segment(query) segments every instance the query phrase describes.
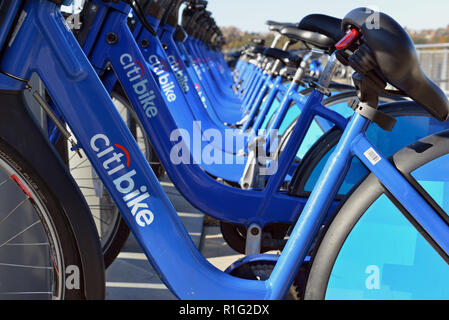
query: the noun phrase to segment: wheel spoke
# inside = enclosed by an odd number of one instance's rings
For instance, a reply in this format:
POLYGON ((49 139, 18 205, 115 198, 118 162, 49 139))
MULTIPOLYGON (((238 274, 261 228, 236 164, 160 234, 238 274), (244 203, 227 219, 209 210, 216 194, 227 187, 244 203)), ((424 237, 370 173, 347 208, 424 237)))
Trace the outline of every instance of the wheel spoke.
POLYGON ((75 170, 80 169, 91 168, 91 165, 86 165, 84 166, 80 166, 75 169, 71 169, 72 171, 75 170))
POLYGON ((1 182, 0 181, 0 186, 4 185, 6 182, 10 181, 10 177, 7 178, 1 182))
POLYGON ((110 222, 108 222, 101 218, 94 215, 92 215, 92 216, 101 222, 109 226, 110 224, 110 222))
POLYGON ((78 164, 74 167, 69 170, 74 170, 81 166, 81 165, 87 161, 89 160, 87 158, 85 159, 78 164))
POLYGON ((25 199, 24 199, 13 209, 3 218, 0 221, 0 225, 6 221, 15 211, 16 213, 16 210, 26 202, 29 198, 27 195, 25 199))
POLYGON ((18 233, 12 237, 2 244, 0 245, 0 249, 1 248, 25 232, 34 226, 42 222, 39 220, 37 220, 37 221, 33 223, 29 226, 18 233))
POLYGON ((9 243, 5 246, 49 246, 49 243, 45 242, 43 243, 9 243))
POLYGON ((54 293, 52 292, 28 292, 24 291, 22 292, 0 292, 0 295, 43 295, 41 294, 51 295, 54 293))
POLYGON ((23 265, 19 264, 1 263, 0 261, 0 266, 13 267, 28 268, 37 269, 41 269, 52 270, 53 268, 54 267, 43 266, 39 266, 23 265))
POLYGON ((108 208, 115 208, 115 205, 111 204, 102 204, 100 205, 89 205, 90 207, 99 208, 103 207, 108 208))

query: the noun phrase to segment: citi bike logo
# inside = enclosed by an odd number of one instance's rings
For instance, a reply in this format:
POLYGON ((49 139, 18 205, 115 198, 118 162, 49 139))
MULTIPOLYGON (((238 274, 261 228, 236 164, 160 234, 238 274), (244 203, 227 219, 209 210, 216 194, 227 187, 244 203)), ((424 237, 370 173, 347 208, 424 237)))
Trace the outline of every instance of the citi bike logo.
POLYGON ((150 197, 146 186, 136 187, 133 177, 137 174, 135 170, 130 170, 130 166, 131 160, 128 151, 122 146, 118 144, 112 144, 107 136, 103 134, 97 134, 90 139, 90 147, 103 162, 102 166, 107 172, 108 176, 114 178, 113 182, 117 191, 123 195, 123 199, 130 210, 138 226, 143 227, 149 226, 154 221, 154 213, 150 210, 147 202, 150 197))
POLYGON ((278 167, 278 160, 280 152, 278 134, 277 130, 271 130, 269 134, 271 141, 270 152, 266 152, 266 139, 263 137, 268 136, 266 130, 259 130, 257 135, 259 138, 255 139, 256 136, 254 132, 247 132, 243 133, 235 129, 231 129, 220 130, 213 128, 203 129, 200 121, 193 121, 191 129, 179 128, 171 132, 170 140, 173 144, 170 153, 170 160, 173 165, 188 165, 192 164, 199 165, 231 165, 238 164, 256 170, 259 175, 264 176, 274 175, 277 171, 278 167))
POLYGON ((196 73, 199 80, 202 81, 202 77, 201 72, 202 74, 201 70, 197 64, 196 59, 195 59, 191 56, 189 54, 189 58, 191 59, 193 67, 196 73))
POLYGON ((151 55, 149 58, 149 62, 153 68, 153 71, 158 78, 161 89, 166 98, 169 102, 174 102, 176 99, 176 95, 174 92, 175 85, 174 85, 173 81, 170 81, 170 75, 168 72, 167 66, 164 60, 160 59, 157 55, 151 55))
POLYGON ((184 93, 187 93, 190 89, 187 82, 187 76, 184 74, 181 61, 180 61, 173 56, 168 56, 168 60, 173 71, 174 72, 178 82, 184 93))
POLYGON ((202 101, 204 107, 207 109, 206 99, 202 92, 200 85, 197 83, 195 83, 195 87, 197 91, 201 101, 202 101))
POLYGON ((225 70, 224 71, 224 67, 220 64, 219 63, 218 68, 221 74, 223 74, 225 70))
POLYGON ((139 102, 145 113, 148 118, 153 118, 158 114, 158 110, 155 104, 155 100, 156 96, 153 90, 149 90, 147 86, 148 84, 148 80, 144 78, 145 74, 145 70, 142 65, 139 61, 135 61, 130 54, 126 53, 120 57, 120 63, 122 64, 130 83, 131 83, 134 91, 137 94, 139 102))

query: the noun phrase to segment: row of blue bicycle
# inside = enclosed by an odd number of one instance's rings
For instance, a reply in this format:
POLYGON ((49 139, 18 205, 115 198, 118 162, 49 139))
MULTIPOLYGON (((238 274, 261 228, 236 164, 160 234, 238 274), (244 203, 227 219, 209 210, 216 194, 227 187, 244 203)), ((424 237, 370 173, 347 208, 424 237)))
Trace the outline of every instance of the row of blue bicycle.
POLYGON ((445 93, 426 76, 420 66, 414 45, 406 31, 391 16, 365 8, 356 8, 341 19, 316 13, 302 18, 298 8, 298 23, 266 22, 275 39, 270 45, 257 38, 244 48, 234 68, 227 66, 222 50, 225 40, 204 0, 85 1, 80 15, 81 28, 73 31, 66 22, 69 14, 61 13, 61 6, 72 1, 50 0, 2 0, 0 10, 0 299, 103 299, 105 294, 105 269, 115 260, 131 231, 157 273, 170 290, 181 299, 448 299, 449 225, 448 206, 449 101, 445 93), (219 221, 224 239, 234 250, 245 255, 222 272, 207 261, 197 249, 159 182, 166 173, 187 202, 219 221), (30 95, 45 116, 45 128, 25 103, 24 94, 30 95), (353 69, 352 85, 337 82, 337 69, 342 66, 353 69), (37 76, 46 89, 40 89, 29 79, 37 76), (290 49, 301 42, 301 50, 290 49))

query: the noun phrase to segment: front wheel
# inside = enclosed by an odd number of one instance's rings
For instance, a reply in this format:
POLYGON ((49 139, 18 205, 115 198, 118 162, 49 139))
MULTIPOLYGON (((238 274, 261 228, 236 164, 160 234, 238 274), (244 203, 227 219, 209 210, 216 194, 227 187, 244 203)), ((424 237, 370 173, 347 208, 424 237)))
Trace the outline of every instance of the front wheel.
POLYGON ((51 190, 34 170, 32 166, 26 161, 10 146, 0 139, 0 299, 84 299, 86 290, 85 285, 97 285, 93 283, 87 284, 83 281, 85 273, 90 271, 83 269, 80 256, 80 252, 66 213, 60 203, 51 190))
MULTIPOLYGON (((309 273, 305 294, 305 299, 401 299, 421 300, 426 299, 449 299, 449 274, 448 257, 397 201, 385 189, 372 173, 352 193, 340 208, 317 245, 309 273)), ((449 224, 449 204, 448 200, 449 180, 449 131, 445 131, 421 140, 401 150, 392 157, 394 164, 415 189, 439 212, 446 224, 449 224)))

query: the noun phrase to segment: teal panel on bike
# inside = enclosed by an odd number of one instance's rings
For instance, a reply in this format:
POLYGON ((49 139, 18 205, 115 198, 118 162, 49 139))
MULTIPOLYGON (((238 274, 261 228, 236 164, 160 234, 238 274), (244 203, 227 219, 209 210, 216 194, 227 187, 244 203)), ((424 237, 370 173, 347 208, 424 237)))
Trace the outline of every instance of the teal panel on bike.
POLYGON ((375 201, 358 222, 346 240, 335 262, 328 284, 326 295, 326 299, 368 299, 372 300, 383 299, 412 299, 416 300, 437 299, 449 299, 449 266, 384 194, 379 199, 375 201))
POLYGON ((278 135, 283 135, 293 122, 295 122, 301 113, 301 108, 297 106, 299 105, 295 103, 290 106, 290 107, 285 116, 280 126, 278 131, 278 135))
POLYGON ((320 137, 325 133, 321 127, 319 125, 315 117, 315 119, 311 124, 297 153, 297 158, 302 159, 305 155, 320 137))
POLYGON ((449 155, 445 155, 434 160, 428 163, 414 171, 412 175, 424 189, 446 213, 449 212, 449 155))
MULTIPOLYGON (((325 132, 333 127, 332 123, 325 119, 317 116, 312 123, 297 153, 297 158, 302 159, 311 147, 322 137, 325 132)), ((337 112, 346 118, 353 114, 353 110, 347 106, 347 102, 343 103, 339 103, 328 107, 337 112)))
POLYGON ((261 126, 261 129, 267 129, 267 127, 268 123, 278 109, 280 105, 280 101, 277 99, 275 99, 272 104, 261 126))
MULTIPOLYGON (((311 124, 298 151, 296 155, 298 159, 302 159, 308 151, 318 140, 326 131, 332 128, 333 124, 327 120, 323 118, 317 116, 311 124)), ((289 110, 280 127, 279 131, 279 135, 283 135, 288 128, 293 122, 297 120, 301 112, 300 108, 295 103, 289 110)), ((349 109, 352 113, 352 109, 349 108, 346 103, 342 103, 329 107, 332 109, 342 114, 343 116, 348 117, 350 114, 347 109, 349 109)))
POLYGON ((349 107, 347 101, 339 103, 329 106, 329 110, 330 109, 338 113, 344 117, 348 118, 353 115, 354 112, 352 108, 349 107))
MULTIPOLYGON (((397 122, 393 130, 389 132, 383 130, 375 124, 371 124, 367 132, 367 136, 372 143, 376 146, 385 157, 389 157, 404 147, 424 137, 443 130, 449 127, 447 123, 439 121, 431 117, 419 116, 402 116, 396 118, 397 122)), ((368 174, 368 170, 356 157, 352 162, 350 169, 339 191, 340 196, 348 193, 352 188, 356 184, 365 176, 368 174)), ((305 185, 305 191, 311 192, 326 162, 334 150, 333 147, 320 161, 311 174, 305 185)))

